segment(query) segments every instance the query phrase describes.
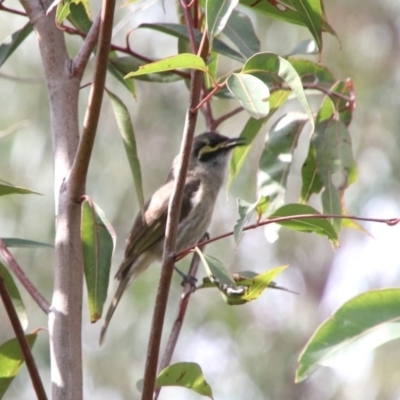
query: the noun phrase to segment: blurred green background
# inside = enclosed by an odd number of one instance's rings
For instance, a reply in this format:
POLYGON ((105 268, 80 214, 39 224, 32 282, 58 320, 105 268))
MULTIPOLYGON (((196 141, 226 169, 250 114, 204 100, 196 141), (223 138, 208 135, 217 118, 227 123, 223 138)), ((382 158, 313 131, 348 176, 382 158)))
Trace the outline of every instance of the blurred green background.
MULTIPOLYGON (((369 234, 345 229, 340 236, 341 247, 335 251, 324 237, 281 230, 279 241, 269 244, 262 229, 248 232, 237 249, 232 238, 208 246, 206 252, 222 260, 232 271, 249 270, 261 272, 278 265, 291 264, 276 282, 301 294, 297 295, 269 290, 257 301, 241 307, 228 307, 215 290, 200 291, 193 296, 173 361, 198 361, 217 399, 268 399, 347 400, 400 399, 400 359, 397 342, 388 343, 372 353, 357 354, 336 368, 320 368, 305 382, 294 384, 294 376, 300 351, 319 324, 347 299, 368 289, 400 285, 400 227, 365 223, 369 234)), ((333 71, 337 79, 352 78, 355 85, 357 106, 351 126, 354 153, 359 169, 359 179, 346 193, 348 213, 372 217, 394 217, 400 215, 400 134, 400 1, 332 0, 325 2, 327 18, 341 40, 325 35, 321 62, 333 71)), ((54 236, 53 164, 48 101, 36 39, 33 33, 0 69, 0 136, 13 132, 0 139, 0 179, 40 192, 42 196, 5 196, 0 198, 0 236, 24 238, 52 243, 54 236)), ((85 303, 83 315, 83 356, 86 399, 139 399, 135 384, 142 376, 159 269, 155 264, 128 290, 115 315, 103 348, 98 347, 100 324, 90 324, 85 303)), ((188 94, 183 82, 167 84, 136 83, 136 100, 109 75, 106 86, 123 98, 132 113, 147 197, 164 181, 174 155, 178 153, 188 94)), ((113 274, 122 259, 125 240, 138 209, 130 172, 109 101, 105 98, 86 191, 103 209, 117 232, 118 240, 113 263, 113 274)), ((268 124, 258 139, 243 170, 227 195, 221 192, 210 231, 212 236, 232 230, 236 217, 236 198, 256 200, 256 171, 268 124)), ((168 22, 176 20, 174 3, 166 1, 165 12, 160 2, 139 2, 117 10, 113 42, 123 46, 126 32, 144 22, 168 22)), ((257 17, 248 9, 242 10, 253 19, 263 50, 285 55, 300 41, 311 38, 308 30, 263 17, 257 17)), ((11 249, 18 262, 47 298, 51 300, 53 252, 49 250, 11 249)), ((130 44, 137 52, 158 59, 176 53, 176 39, 144 29, 132 32, 130 44)), ((300 187, 300 169, 305 157, 309 126, 305 127, 289 180, 288 202, 298 200, 300 187)), ((48 335, 42 331, 34 350, 46 388, 50 389, 48 335)), ((5 399, 27 399, 35 397, 25 369, 12 385, 5 399)), ((25 18, 0 11, 0 42, 26 23, 25 18)), ((30 317, 29 331, 47 325, 46 317, 21 289, 30 317)), ((167 333, 174 319, 181 290, 179 277, 174 277, 166 325, 167 333)), ((247 118, 243 113, 221 125, 220 133, 230 136, 238 135, 247 118)), ((197 399, 201 397, 185 389, 167 388, 162 391, 160 399, 197 399)), ((0 343, 14 336, 4 312, 0 306, 0 343)), ((234 101, 214 102, 216 115, 238 106, 234 101)), ((66 37, 72 58, 82 41, 77 37, 66 37)), ((83 121, 89 88, 81 90, 80 113, 83 121)), ((281 113, 300 108, 295 100, 290 102, 281 113)), ((224 60, 221 69, 227 71, 237 65, 224 60)), ((93 59, 83 82, 90 82, 93 59)), ((201 133, 206 125, 200 116, 197 131, 201 133)), ((19 2, 6 1, 8 7, 20 9, 19 2)), ((317 197, 312 204, 319 206, 317 197)))

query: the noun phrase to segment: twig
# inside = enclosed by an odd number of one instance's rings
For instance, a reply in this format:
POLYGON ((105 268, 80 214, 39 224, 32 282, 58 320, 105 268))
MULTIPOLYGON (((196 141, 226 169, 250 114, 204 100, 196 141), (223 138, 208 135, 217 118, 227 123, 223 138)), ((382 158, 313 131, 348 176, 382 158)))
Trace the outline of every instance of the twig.
POLYGON ((100 29, 101 15, 101 10, 99 12, 90 29, 90 30, 86 36, 84 42, 81 47, 78 53, 75 57, 73 63, 74 72, 81 78, 83 74, 91 54, 97 42, 99 34, 100 29))
POLYGON ((244 110, 242 106, 240 106, 235 109, 229 112, 214 120, 214 129, 217 129, 219 125, 225 121, 226 120, 239 113, 244 110))
MULTIPOLYGON (((175 253, 178 223, 190 155, 197 117, 197 111, 194 110, 200 99, 201 89, 203 77, 203 72, 197 70, 192 72, 192 76, 190 88, 190 99, 187 111, 177 173, 169 205, 165 236, 161 273, 155 304, 149 340, 143 384, 142 400, 152 400, 153 396, 158 363, 159 352, 163 326, 171 281, 175 259, 175 253)), ((207 56, 209 47, 206 35, 204 33, 199 51, 201 56, 204 60, 207 56)))
MULTIPOLYGON (((304 214, 300 215, 288 216, 266 219, 254 224, 248 225, 243 228, 243 231, 245 231, 258 228, 258 227, 274 223, 278 223, 288 221, 302 219, 330 219, 328 218, 337 219, 347 219, 359 221, 364 221, 380 223, 384 223, 390 226, 396 225, 400 222, 400 218, 390 218, 386 219, 374 218, 352 216, 331 214, 304 214)), ((235 233, 231 231, 201 242, 195 245, 176 253, 175 258, 176 261, 181 259, 191 252, 196 247, 208 244, 222 239, 233 235, 235 233)))
MULTIPOLYGON (((190 281, 190 278, 196 278, 197 273, 200 261, 198 253, 194 253, 192 259, 190 267, 187 276, 189 279, 184 285, 179 305, 178 306, 178 311, 177 316, 172 327, 170 334, 163 357, 160 363, 158 370, 160 372, 170 364, 183 323, 183 322, 189 302, 191 294, 194 292, 193 287, 190 281)), ((155 400, 157 400, 161 388, 156 388, 155 400)), ((202 241, 209 237, 207 233, 201 240, 202 241)), ((201 246, 199 250, 203 251, 205 246, 201 246)))
POLYGON ((5 11, 14 14, 27 17, 27 14, 24 12, 14 9, 9 8, 3 5, 3 2, 0 2, 0 11, 5 11))
MULTIPOLYGON (((147 63, 151 63, 156 61, 140 54, 131 49, 128 45, 124 47, 111 43, 110 48, 112 50, 131 55, 131 56, 143 61, 147 63)), ((82 37, 86 37, 86 33, 77 29, 68 26, 62 25, 62 29, 69 34, 78 35, 82 37)), ((175 74, 181 76, 186 79, 190 79, 190 73, 185 72, 177 70, 172 70, 168 71, 175 74)))
MULTIPOLYGON (((191 12, 189 8, 189 6, 186 2, 186 0, 180 0, 180 3, 183 13, 187 30, 189 41, 191 48, 193 54, 196 54, 198 51, 194 34, 194 26, 192 17, 191 12)), ((194 11, 197 12, 197 10, 194 11)))
POLYGON ((78 199, 84 192, 87 174, 97 128, 100 114, 104 90, 106 75, 108 59, 110 48, 114 14, 115 4, 115 0, 103 0, 103 4, 101 12, 101 24, 98 45, 98 51, 96 55, 96 63, 94 75, 89 98, 88 107, 84 122, 84 126, 82 135, 72 169, 70 178, 71 190, 70 192, 74 199, 78 199))
POLYGON ((43 311, 47 314, 49 313, 50 306, 48 302, 41 294, 32 283, 16 261, 13 256, 9 251, 2 239, 0 239, 0 253, 6 261, 12 271, 33 299, 43 311))
POLYGON ((1 297, 8 316, 21 349, 23 357, 25 361, 36 395, 39 400, 48 400, 33 356, 16 312, 4 281, 4 279, 0 274, 0 297, 1 297))

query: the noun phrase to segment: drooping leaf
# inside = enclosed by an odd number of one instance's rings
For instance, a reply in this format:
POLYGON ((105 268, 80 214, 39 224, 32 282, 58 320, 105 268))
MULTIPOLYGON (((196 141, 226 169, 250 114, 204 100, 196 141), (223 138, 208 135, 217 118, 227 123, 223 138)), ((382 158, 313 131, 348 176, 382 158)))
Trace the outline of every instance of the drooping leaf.
POLYGON ((240 103, 250 116, 256 119, 260 119, 266 117, 269 112, 269 104, 268 100, 270 95, 268 87, 261 80, 254 76, 247 74, 232 73, 227 80, 227 86, 230 92, 238 99, 240 103))
POLYGON ((130 73, 125 76, 125 79, 138 76, 140 75, 156 73, 178 69, 195 69, 207 72, 206 66, 202 58, 193 54, 188 53, 184 53, 162 59, 162 60, 140 66, 138 70, 130 73))
POLYGON ((24 331, 27 329, 28 323, 28 317, 26 311, 25 306, 21 297, 18 289, 11 275, 6 267, 0 262, 0 275, 3 279, 9 295, 12 301, 15 310, 18 316, 21 325, 24 331))
POLYGON ((306 115, 298 113, 289 113, 284 115, 274 123, 268 134, 259 164, 258 179, 258 193, 263 196, 270 198, 271 208, 275 209, 283 205, 286 191, 287 181, 293 157, 294 150, 297 146, 299 136, 304 126, 308 119, 306 115))
POLYGON ((302 174, 302 184, 300 201, 303 203, 307 203, 313 193, 318 193, 323 189, 323 183, 317 169, 316 161, 315 148, 311 142, 309 149, 307 157, 302 167, 301 176, 302 174))
POLYGON ((290 0, 291 4, 294 6, 312 35, 318 47, 320 54, 322 51, 322 27, 324 15, 323 14, 323 9, 321 4, 321 0, 290 0))
POLYGON ((243 236, 243 229, 245 225, 249 223, 253 216, 257 214, 258 221, 262 215, 263 215, 269 205, 270 201, 267 197, 262 196, 254 203, 249 203, 242 199, 237 199, 239 217, 234 227, 234 237, 237 244, 243 236))
POLYGON ((138 156, 136 142, 132 123, 129 112, 127 108, 119 97, 107 90, 113 109, 119 130, 122 138, 134 181, 138 202, 142 213, 144 209, 144 200, 140 162, 138 156))
POLYGON ((171 386, 175 386, 184 387, 192 390, 201 395, 206 396, 212 399, 212 389, 206 381, 201 368, 198 364, 189 362, 180 362, 167 367, 161 371, 156 379, 155 385, 156 387, 171 386))
MULTIPOLYGON (((115 52, 110 52, 107 67, 108 71, 124 86, 125 86, 130 93, 134 97, 136 96, 136 92, 135 88, 134 79, 125 79, 126 74, 132 70, 126 71, 125 72, 122 63, 118 63, 118 57, 115 52), (112 61, 117 60, 115 63, 112 61)), ((145 77, 146 75, 138 79, 145 77)), ((156 74, 151 74, 154 75, 156 74)), ((152 75, 147 75, 150 76, 152 75)))
MULTIPOLYGON (((167 23, 163 23, 151 24, 145 23, 138 26, 138 28, 146 28, 155 30, 183 39, 188 40, 187 30, 186 26, 179 24, 167 23)), ((245 62, 245 58, 238 52, 233 49, 217 38, 214 38, 212 50, 220 54, 230 58, 241 62, 245 62)), ((202 33, 195 28, 193 31, 196 43, 200 44, 202 33)))
POLYGON ((0 196, 14 194, 36 194, 40 195, 41 194, 24 188, 15 186, 7 182, 0 180, 0 196))
POLYGON ((82 203, 81 236, 85 277, 88 294, 89 309, 91 322, 95 322, 101 317, 104 303, 106 299, 111 265, 111 260, 115 244, 116 236, 112 227, 105 216, 104 212, 88 197, 82 203))
POLYGON ((265 78, 273 84, 275 82, 279 83, 280 80, 286 83, 296 96, 308 116, 312 126, 312 131, 314 128, 314 117, 304 91, 302 81, 297 71, 291 64, 291 62, 273 53, 266 52, 256 54, 249 59, 247 61, 243 67, 242 72, 254 75, 263 80, 265 78))
MULTIPOLYGON (((19 372, 24 362, 24 360, 20 346, 17 339, 13 338, 4 343, 0 347, 0 398, 2 398, 13 380, 19 372)), ((26 334, 26 338, 30 347, 32 348, 37 338, 37 334, 26 334)))
POLYGON ((215 35, 216 37, 224 28, 233 10, 236 6, 240 0, 206 0, 206 5, 205 9, 206 17, 206 23, 207 35, 210 43, 210 47, 212 47, 212 43, 215 35))
POLYGON ((244 57, 248 58, 260 51, 260 42, 258 38, 255 33, 253 25, 251 19, 245 14, 234 9, 223 31, 223 32, 237 48, 244 57))
POLYGON ((302 204, 286 204, 275 211, 267 218, 271 220, 278 218, 285 217, 285 220, 275 222, 285 227, 296 231, 307 232, 314 232, 318 234, 327 236, 336 246, 338 243, 338 238, 337 233, 333 226, 327 219, 319 218, 320 213, 310 206, 302 204), (296 218, 296 216, 304 216, 306 215, 315 215, 316 218, 311 217, 307 218, 296 218))
POLYGON ((349 357, 355 357, 359 354, 363 354, 389 341, 400 338, 400 289, 380 289, 363 293, 351 299, 344 304, 322 323, 307 344, 299 358, 300 365, 296 372, 296 383, 304 380, 319 366, 333 366, 349 357))
POLYGON ((217 259, 211 256, 204 254, 200 249, 196 247, 195 250, 199 256, 202 263, 206 270, 208 275, 213 283, 218 286, 225 287, 225 286, 235 288, 235 282, 229 273, 221 262, 217 259))
MULTIPOLYGON (((317 123, 315 133, 312 140, 312 144, 315 148, 315 158, 318 172, 325 189, 322 194, 322 200, 324 213, 331 214, 341 214, 342 206, 342 198, 344 190, 349 186, 349 177, 355 167, 355 164, 352 153, 351 140, 347 127, 342 122, 335 119, 332 119, 317 123)), ((330 221, 337 230, 340 228, 341 220, 330 221)))
POLYGON ((322 39, 319 32, 323 31, 328 32, 337 37, 337 36, 334 30, 327 21, 320 0, 294 0, 280 1, 258 0, 240 0, 240 3, 260 13, 264 13, 274 18, 276 18, 285 22, 304 26, 308 28, 318 44, 322 39), (300 3, 307 3, 302 5, 302 8, 300 3), (317 10, 319 6, 320 11, 317 10), (317 28, 319 24, 320 29, 317 28), (311 13, 309 10, 311 7, 311 13))
POLYGON ((270 109, 269 113, 266 117, 259 119, 250 118, 247 122, 239 136, 241 138, 245 140, 246 146, 238 146, 233 150, 229 170, 229 175, 227 181, 226 189, 228 190, 232 183, 239 173, 249 153, 252 143, 264 125, 271 117, 275 112, 278 109, 285 103, 290 93, 289 91, 276 91, 271 94, 269 100, 270 109))
POLYGON ((30 248, 54 248, 54 245, 46 243, 35 241, 25 239, 15 238, 2 238, 3 242, 5 243, 7 247, 11 247, 30 248))
POLYGON ((12 54, 25 39, 33 30, 32 24, 28 22, 24 27, 16 31, 10 36, 3 41, 0 46, 0 68, 4 63, 12 54))

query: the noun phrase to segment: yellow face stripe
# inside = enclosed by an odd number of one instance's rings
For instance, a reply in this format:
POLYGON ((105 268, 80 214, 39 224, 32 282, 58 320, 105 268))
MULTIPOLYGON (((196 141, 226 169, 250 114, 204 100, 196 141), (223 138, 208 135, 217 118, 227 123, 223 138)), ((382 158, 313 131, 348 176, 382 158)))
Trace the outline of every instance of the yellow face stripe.
POLYGON ((222 142, 221 142, 213 146, 212 147, 209 143, 203 146, 200 150, 198 154, 199 158, 200 157, 205 154, 215 152, 224 147, 227 143, 226 141, 222 142))

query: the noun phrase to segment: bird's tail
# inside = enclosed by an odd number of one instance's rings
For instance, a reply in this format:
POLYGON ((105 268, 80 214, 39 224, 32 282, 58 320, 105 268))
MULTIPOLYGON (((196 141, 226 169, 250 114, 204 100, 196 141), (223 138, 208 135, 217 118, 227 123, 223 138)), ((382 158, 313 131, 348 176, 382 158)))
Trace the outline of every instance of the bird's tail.
POLYGON ((120 281, 116 292, 109 307, 102 326, 100 336, 99 342, 101 346, 103 341, 108 327, 111 319, 120 300, 122 295, 124 292, 127 286, 130 282, 130 280, 127 276, 120 281))

